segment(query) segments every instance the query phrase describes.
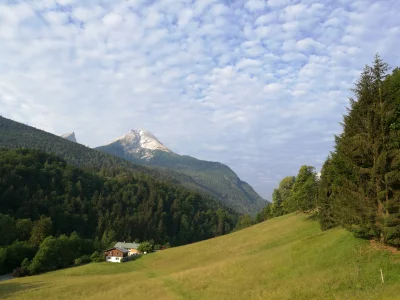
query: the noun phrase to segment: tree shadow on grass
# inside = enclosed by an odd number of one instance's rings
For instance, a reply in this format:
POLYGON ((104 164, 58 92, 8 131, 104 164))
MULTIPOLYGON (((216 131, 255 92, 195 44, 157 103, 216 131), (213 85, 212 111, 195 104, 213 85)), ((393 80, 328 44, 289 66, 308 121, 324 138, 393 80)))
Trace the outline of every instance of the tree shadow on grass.
POLYGON ((306 220, 311 221, 318 221, 319 219, 319 215, 317 213, 313 212, 309 212, 307 213, 308 215, 306 219, 306 220))
POLYGON ((134 255, 130 256, 128 261, 126 262, 135 261, 141 258, 143 255, 134 255))
POLYGON ((38 288, 43 285, 42 284, 34 283, 36 284, 29 283, 9 282, 4 282, 0 284, 0 299, 5 299, 9 298, 14 295, 14 294, 25 290, 38 288))

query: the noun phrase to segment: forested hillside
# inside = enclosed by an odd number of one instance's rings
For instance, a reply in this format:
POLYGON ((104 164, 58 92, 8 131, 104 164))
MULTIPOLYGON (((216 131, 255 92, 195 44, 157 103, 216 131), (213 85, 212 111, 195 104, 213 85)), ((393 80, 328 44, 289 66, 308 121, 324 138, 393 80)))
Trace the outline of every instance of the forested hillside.
POLYGON ((20 265, 25 256, 30 260, 48 235, 58 236, 75 234, 82 238, 91 240, 92 247, 102 250, 114 241, 152 240, 157 244, 181 245, 221 235, 231 231, 235 226, 237 215, 216 202, 197 193, 172 184, 161 183, 145 177, 138 177, 130 173, 122 173, 114 177, 103 178, 69 165, 61 158, 36 150, 22 149, 18 150, 0 150, 0 272, 8 272, 20 265))
POLYGON ((170 179, 177 182, 181 180, 190 180, 179 174, 173 174, 172 170, 170 174, 162 173, 127 161, 118 157, 94 150, 80 144, 72 142, 61 137, 52 134, 5 118, 0 116, 0 147, 8 149, 28 148, 41 150, 47 153, 54 154, 64 159, 69 163, 90 172, 98 172, 102 175, 113 175, 126 170, 148 174, 155 178, 170 179))
POLYGON ((250 185, 239 178, 234 171, 222 163, 200 160, 190 156, 181 155, 171 152, 157 151, 153 151, 151 158, 142 158, 141 153, 126 153, 117 141, 112 144, 96 148, 101 151, 123 158, 138 164, 171 170, 189 177, 193 180, 181 183, 186 187, 190 188, 193 182, 226 205, 242 213, 249 213, 254 215, 265 205, 266 201, 259 196, 250 185))
POLYGON ((58 156, 64 159, 69 163, 85 170, 86 171, 103 176, 113 176, 126 171, 132 172, 143 175, 148 175, 155 179, 178 184, 190 189, 215 198, 225 205, 228 205, 240 213, 250 213, 254 214, 263 206, 263 201, 248 184, 239 180, 236 175, 231 171, 235 175, 233 179, 227 178, 228 185, 221 186, 220 181, 215 181, 214 171, 210 169, 210 174, 203 173, 204 180, 197 180, 197 178, 183 172, 175 171, 167 166, 161 165, 160 167, 139 165, 127 160, 121 155, 109 151, 112 155, 86 147, 80 144, 69 141, 62 138, 46 132, 5 118, 0 116, 0 148, 14 149, 21 148, 38 149, 58 156), (246 201, 247 197, 252 201, 246 201), (235 188, 234 184, 240 188, 235 188), (233 180, 232 184, 229 180, 233 180))
POLYGON ((343 120, 343 133, 336 137, 335 147, 323 166, 320 178, 317 177, 314 168, 310 166, 303 166, 296 177, 290 177, 284 178, 278 188, 274 191, 272 204, 267 206, 256 217, 260 221, 297 210, 306 211, 315 211, 319 218, 322 229, 329 229, 336 226, 342 226, 359 236, 378 239, 382 242, 400 248, 400 69, 396 68, 388 75, 389 66, 377 56, 372 67, 366 66, 353 91, 357 98, 350 100, 350 106, 343 120))

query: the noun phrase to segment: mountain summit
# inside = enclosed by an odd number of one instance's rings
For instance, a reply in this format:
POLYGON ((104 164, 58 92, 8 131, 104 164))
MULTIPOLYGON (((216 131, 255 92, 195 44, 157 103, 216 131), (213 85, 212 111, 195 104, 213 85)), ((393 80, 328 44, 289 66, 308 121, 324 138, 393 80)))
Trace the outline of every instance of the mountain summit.
POLYGON ((143 159, 149 159, 153 157, 155 151, 161 151, 169 153, 173 152, 166 147, 150 132, 144 129, 136 130, 131 129, 129 132, 113 141, 107 146, 118 147, 125 152, 125 155, 134 154, 132 155, 138 156, 143 159))
POLYGON ((254 214, 267 204, 253 189, 250 185, 243 181, 227 166, 219 162, 203 161, 187 155, 179 155, 173 152, 163 145, 150 131, 142 130, 132 130, 108 144, 104 146, 98 147, 96 149, 125 159, 138 164, 169 170, 175 174, 183 175, 185 179, 183 185, 211 195, 225 204, 238 212, 254 214))
POLYGON ((68 140, 73 142, 77 142, 75 135, 75 133, 73 132, 69 132, 71 133, 68 133, 61 135, 61 137, 68 140))

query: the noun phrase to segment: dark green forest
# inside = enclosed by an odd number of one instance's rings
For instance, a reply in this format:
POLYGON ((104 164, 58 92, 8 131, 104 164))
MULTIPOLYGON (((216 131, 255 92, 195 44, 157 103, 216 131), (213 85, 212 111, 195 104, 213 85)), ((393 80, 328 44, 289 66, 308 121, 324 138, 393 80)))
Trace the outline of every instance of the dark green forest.
MULTIPOLYGON (((142 153, 126 153, 118 141, 112 144, 96 148, 96 149, 125 159, 135 163, 174 171, 188 177, 192 178, 194 182, 223 203, 241 213, 248 213, 254 215, 267 203, 257 194, 249 184, 241 180, 234 171, 222 163, 200 160, 193 157, 174 153, 169 153, 162 151, 154 151, 153 156, 149 159, 143 159, 142 153)), ((182 182, 182 185, 191 188, 191 183, 182 182)))
POLYGON ((337 226, 341 226, 353 232, 359 237, 375 239, 392 246, 400 247, 400 69, 396 68, 389 74, 389 66, 376 56, 373 66, 366 66, 353 90, 355 98, 350 100, 350 105, 342 121, 343 132, 335 138, 335 146, 322 168, 319 179, 313 167, 309 166, 302 166, 296 178, 291 176, 283 179, 273 194, 273 203, 266 206, 257 216, 256 220, 260 221, 295 211, 312 212, 318 217, 323 231, 337 226))
POLYGON ((95 250, 100 251, 116 241, 151 240, 153 244, 164 244, 181 245, 221 235, 230 232, 234 227, 238 217, 236 213, 224 207, 214 200, 176 185, 157 181, 149 177, 128 172, 120 172, 114 176, 102 177, 67 164, 63 159, 37 150, 27 149, 0 150, 0 273, 10 272, 24 261, 25 266, 34 273, 67 266, 82 255, 92 254, 95 250), (48 262, 46 258, 51 256, 64 258, 57 263, 48 262), (80 249, 65 253, 66 249, 80 249), (70 247, 64 245, 76 245, 70 247))
POLYGON ((134 173, 138 176, 150 176, 158 180, 180 185, 216 199, 240 213, 248 213, 255 214, 264 204, 264 200, 260 198, 248 184, 240 180, 233 171, 226 166, 219 163, 202 161, 188 156, 172 155, 167 158, 159 153, 155 156, 157 160, 152 164, 145 166, 137 164, 141 162, 130 157, 126 157, 119 148, 111 148, 99 147, 100 151, 75 143, 41 130, 10 120, 0 116, 0 148, 13 149, 24 148, 41 150, 47 153, 54 154, 64 159, 69 163, 91 173, 103 176, 114 176, 127 171, 134 173))

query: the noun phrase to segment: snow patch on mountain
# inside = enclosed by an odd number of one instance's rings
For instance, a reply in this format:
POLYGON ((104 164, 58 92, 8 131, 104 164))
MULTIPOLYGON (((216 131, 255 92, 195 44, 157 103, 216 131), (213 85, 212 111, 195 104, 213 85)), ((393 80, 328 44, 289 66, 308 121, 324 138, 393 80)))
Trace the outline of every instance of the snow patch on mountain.
POLYGON ((142 156, 142 158, 149 159, 154 156, 153 151, 157 150, 166 152, 170 153, 173 152, 166 147, 150 132, 144 129, 136 130, 131 129, 129 132, 113 141, 109 144, 119 143, 123 147, 125 152, 130 153, 140 153, 142 156))
POLYGON ((77 142, 75 135, 75 133, 73 132, 69 132, 71 133, 67 133, 60 136, 63 138, 69 140, 73 142, 77 142))

